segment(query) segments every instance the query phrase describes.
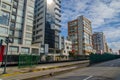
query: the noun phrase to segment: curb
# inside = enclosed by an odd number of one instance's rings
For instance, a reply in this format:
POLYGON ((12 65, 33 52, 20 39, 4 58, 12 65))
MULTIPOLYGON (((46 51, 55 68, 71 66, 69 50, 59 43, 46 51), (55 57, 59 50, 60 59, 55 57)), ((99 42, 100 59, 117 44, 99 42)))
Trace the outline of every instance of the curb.
POLYGON ((59 71, 53 72, 39 76, 35 76, 30 78, 22 79, 23 80, 35 80, 41 78, 45 78, 52 77, 57 75, 62 74, 73 71, 74 70, 80 69, 88 66, 87 64, 85 65, 83 65, 79 67, 67 69, 59 71))
MULTIPOLYGON (((0 75, 0 78, 12 77, 12 76, 15 76, 20 74, 30 73, 30 72, 38 72, 38 71, 44 71, 44 70, 56 69, 56 68, 68 67, 69 66, 69 67, 74 65, 79 65, 79 64, 86 64, 86 63, 89 63, 88 59, 87 61, 84 61, 79 63, 68 64, 69 65, 53 66, 53 67, 48 67, 48 68, 38 68, 38 69, 30 69, 26 71, 19 71, 19 72, 14 72, 9 74, 2 74, 2 75, 0 75)), ((47 75, 43 75, 43 76, 47 76, 47 75)), ((48 74, 49 75, 49 74, 48 74)), ((41 76, 40 77, 41 77, 41 76)))

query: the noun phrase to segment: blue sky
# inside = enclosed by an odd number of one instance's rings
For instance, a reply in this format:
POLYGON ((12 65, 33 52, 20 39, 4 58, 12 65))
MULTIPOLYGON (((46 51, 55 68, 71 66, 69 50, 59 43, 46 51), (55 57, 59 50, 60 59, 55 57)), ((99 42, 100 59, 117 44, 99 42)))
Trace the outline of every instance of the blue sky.
POLYGON ((107 43, 108 41, 108 46, 114 50, 114 51, 118 51, 120 48, 120 0, 62 0, 62 34, 63 36, 67 36, 67 22, 71 20, 76 19, 78 16, 83 15, 91 21, 92 23, 93 32, 104 32, 104 33, 106 37, 107 43))

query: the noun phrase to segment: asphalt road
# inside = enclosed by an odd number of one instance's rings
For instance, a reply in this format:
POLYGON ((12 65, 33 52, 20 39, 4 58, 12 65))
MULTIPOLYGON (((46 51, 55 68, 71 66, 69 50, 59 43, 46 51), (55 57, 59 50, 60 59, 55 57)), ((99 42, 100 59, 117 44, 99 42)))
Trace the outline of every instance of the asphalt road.
POLYGON ((42 79, 37 79, 40 80, 120 80, 120 76, 119 78, 120 74, 120 59, 115 59, 117 60, 113 60, 111 61, 105 62, 98 64, 88 67, 80 69, 75 70, 67 73, 65 73, 55 76, 54 75, 50 77, 42 79))

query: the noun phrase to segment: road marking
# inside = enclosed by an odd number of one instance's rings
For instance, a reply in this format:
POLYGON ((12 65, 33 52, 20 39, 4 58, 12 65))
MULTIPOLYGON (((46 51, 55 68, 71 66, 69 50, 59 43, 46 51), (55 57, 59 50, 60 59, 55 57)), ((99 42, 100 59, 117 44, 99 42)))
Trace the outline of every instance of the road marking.
POLYGON ((84 79, 82 80, 87 80, 93 77, 94 76, 90 76, 84 79))

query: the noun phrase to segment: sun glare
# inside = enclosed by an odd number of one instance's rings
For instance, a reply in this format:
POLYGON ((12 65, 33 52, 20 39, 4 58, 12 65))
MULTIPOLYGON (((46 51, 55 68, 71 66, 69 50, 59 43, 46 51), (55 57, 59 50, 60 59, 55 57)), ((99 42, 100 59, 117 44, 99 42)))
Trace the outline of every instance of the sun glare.
POLYGON ((53 2, 53 0, 47 0, 47 4, 52 4, 53 2))

